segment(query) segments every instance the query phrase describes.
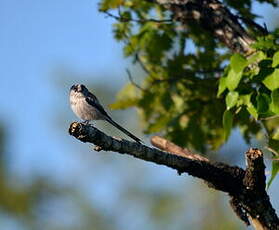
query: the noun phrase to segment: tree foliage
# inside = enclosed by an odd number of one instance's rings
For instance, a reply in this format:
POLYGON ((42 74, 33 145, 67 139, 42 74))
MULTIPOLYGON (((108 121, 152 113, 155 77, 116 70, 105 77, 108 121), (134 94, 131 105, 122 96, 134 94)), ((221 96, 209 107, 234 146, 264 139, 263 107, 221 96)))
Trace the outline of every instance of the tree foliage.
MULTIPOLYGON (((243 137, 249 144, 252 138, 266 136, 266 145, 274 156, 272 179, 278 172, 279 132, 279 53, 278 30, 263 34, 259 33, 254 20, 259 17, 252 12, 252 0, 232 1, 228 0, 223 2, 245 24, 244 28, 254 37, 256 42, 252 44, 253 53, 245 54, 234 53, 225 46, 210 33, 194 23, 184 24, 174 19, 174 15, 168 9, 154 1, 122 0, 101 0, 99 10, 118 20, 113 26, 115 39, 124 43, 123 51, 126 57, 132 57, 134 62, 140 64, 145 72, 145 76, 141 83, 140 87, 133 82, 127 84, 119 94, 116 102, 111 107, 115 109, 122 109, 134 106, 140 109, 141 117, 147 134, 159 132, 167 138, 179 145, 190 147, 202 152, 217 149, 227 141, 233 128, 239 128, 242 132, 243 137)), ((276 7, 276 0, 259 0, 258 3, 266 3, 276 7)))

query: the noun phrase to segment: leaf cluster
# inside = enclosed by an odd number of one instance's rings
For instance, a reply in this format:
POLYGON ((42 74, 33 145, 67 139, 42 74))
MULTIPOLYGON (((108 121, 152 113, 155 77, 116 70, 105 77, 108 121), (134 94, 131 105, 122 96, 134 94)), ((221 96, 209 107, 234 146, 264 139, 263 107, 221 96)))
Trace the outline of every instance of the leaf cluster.
MULTIPOLYGON (((263 37, 259 37, 257 42, 253 45, 254 53, 246 57, 239 54, 233 54, 208 32, 203 30, 196 23, 182 24, 170 19, 174 18, 169 11, 160 5, 150 1, 128 0, 101 0, 100 5, 100 12, 113 12, 118 20, 113 26, 113 32, 116 40, 124 43, 124 55, 131 58, 142 67, 145 73, 144 78, 137 81, 141 83, 140 89, 132 82, 125 86, 118 95, 117 100, 111 107, 115 109, 123 109, 133 106, 138 108, 147 134, 159 133, 179 145, 195 149, 202 152, 217 149, 228 140, 233 128, 237 127, 242 131, 243 137, 248 143, 255 137, 268 135, 268 146, 276 156, 279 149, 279 133, 277 129, 279 120, 275 117, 279 112, 279 60, 278 31, 263 37)), ((223 3, 233 10, 238 17, 244 19, 248 31, 256 36, 255 29, 250 23, 259 16, 252 13, 252 0, 233 1, 227 0, 223 3)), ((276 6, 276 0, 261 0, 257 2, 270 4, 276 6)))
MULTIPOLYGON (((264 130, 268 142, 266 147, 273 152, 274 158, 272 179, 278 170, 279 144, 279 89, 279 45, 278 40, 279 34, 277 30, 274 33, 264 37, 259 38, 257 42, 252 46, 256 49, 252 55, 245 57, 235 53, 230 59, 230 63, 226 68, 224 75, 220 78, 218 92, 218 96, 224 96, 226 103, 226 110, 223 115, 223 123, 227 139, 235 122, 241 122, 242 118, 239 118, 239 114, 245 111, 247 115, 245 116, 256 121, 260 125, 262 133, 264 130)), ((246 134, 249 130, 245 126, 244 137, 249 141, 246 134)), ((243 129, 243 124, 239 126, 243 129)))

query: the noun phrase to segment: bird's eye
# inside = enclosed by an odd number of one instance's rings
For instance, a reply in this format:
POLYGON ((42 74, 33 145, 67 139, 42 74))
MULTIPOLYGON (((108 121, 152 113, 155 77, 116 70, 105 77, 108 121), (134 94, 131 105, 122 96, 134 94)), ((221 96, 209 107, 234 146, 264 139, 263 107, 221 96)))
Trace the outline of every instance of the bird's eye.
POLYGON ((77 89, 76 84, 75 86, 74 84, 71 88, 71 90, 75 91, 76 93, 77 89))

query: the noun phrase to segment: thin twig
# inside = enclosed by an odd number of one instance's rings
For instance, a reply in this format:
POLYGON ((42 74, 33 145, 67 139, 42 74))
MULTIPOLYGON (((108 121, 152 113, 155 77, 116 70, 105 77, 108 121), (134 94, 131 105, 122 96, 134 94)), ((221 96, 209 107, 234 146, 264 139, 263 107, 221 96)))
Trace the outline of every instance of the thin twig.
POLYGON ((136 52, 135 57, 136 62, 138 62, 143 70, 149 75, 150 75, 151 71, 149 70, 148 69, 144 63, 141 59, 138 53, 137 54, 136 52))
POLYGON ((140 90, 145 91, 146 91, 146 90, 136 83, 134 81, 130 72, 128 68, 127 67, 126 71, 128 75, 128 77, 132 85, 133 85, 140 90))
POLYGON ((104 13, 110 17, 111 17, 121 22, 131 22, 129 21, 143 23, 148 22, 163 23, 170 22, 174 21, 171 19, 163 19, 161 20, 152 18, 146 19, 138 19, 130 18, 126 18, 119 14, 119 16, 113 14, 107 11, 103 11, 103 13, 104 13))
POLYGON ((279 117, 279 115, 274 115, 269 117, 263 118, 258 119, 260 120, 269 120, 274 119, 279 117))

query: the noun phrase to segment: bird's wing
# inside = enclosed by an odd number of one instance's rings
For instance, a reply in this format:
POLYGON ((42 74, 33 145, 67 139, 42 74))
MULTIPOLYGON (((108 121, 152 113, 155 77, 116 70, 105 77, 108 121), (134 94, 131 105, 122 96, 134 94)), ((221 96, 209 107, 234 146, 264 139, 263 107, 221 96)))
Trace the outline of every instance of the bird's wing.
POLYGON ((89 96, 87 96, 85 100, 86 100, 86 102, 100 111, 100 113, 107 117, 111 119, 110 117, 99 102, 96 96, 91 93, 90 92, 89 96))

